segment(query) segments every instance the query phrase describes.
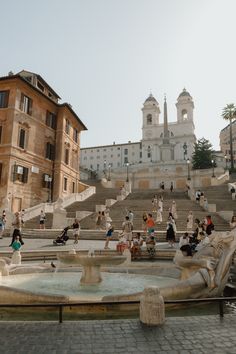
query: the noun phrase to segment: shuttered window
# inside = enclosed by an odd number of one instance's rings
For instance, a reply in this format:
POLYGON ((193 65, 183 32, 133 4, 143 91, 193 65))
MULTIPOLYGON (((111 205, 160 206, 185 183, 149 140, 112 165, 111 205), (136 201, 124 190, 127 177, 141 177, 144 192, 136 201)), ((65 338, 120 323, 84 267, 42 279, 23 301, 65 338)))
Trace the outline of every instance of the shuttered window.
POLYGON ((55 114, 49 111, 47 111, 46 114, 46 125, 50 127, 55 130, 56 129, 57 117, 55 114))
POLYGON ((26 132, 25 130, 21 128, 20 130, 19 137, 19 148, 20 146, 23 150, 25 147, 25 142, 26 132))
POLYGON ((19 165, 13 165, 13 181, 19 181, 23 183, 27 183, 28 181, 28 173, 29 169, 23 166, 19 165))
POLYGON ((0 91, 0 108, 7 108, 8 106, 9 94, 9 90, 7 91, 0 91))
POLYGON ((32 99, 22 93, 21 96, 20 109, 24 112, 30 115, 32 115, 32 107, 33 103, 32 99))
POLYGON ((47 142, 46 145, 46 155, 45 157, 50 160, 54 160, 55 158, 55 146, 53 145, 49 142, 47 142))

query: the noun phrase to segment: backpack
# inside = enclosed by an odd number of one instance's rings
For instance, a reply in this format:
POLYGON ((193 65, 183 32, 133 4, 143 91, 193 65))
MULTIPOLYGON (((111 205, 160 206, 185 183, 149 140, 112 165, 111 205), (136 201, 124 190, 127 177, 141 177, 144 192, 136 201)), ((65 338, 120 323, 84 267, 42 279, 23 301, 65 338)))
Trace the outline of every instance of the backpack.
POLYGON ((125 232, 131 232, 133 230, 133 226, 131 222, 129 221, 127 222, 125 222, 124 229, 125 232))

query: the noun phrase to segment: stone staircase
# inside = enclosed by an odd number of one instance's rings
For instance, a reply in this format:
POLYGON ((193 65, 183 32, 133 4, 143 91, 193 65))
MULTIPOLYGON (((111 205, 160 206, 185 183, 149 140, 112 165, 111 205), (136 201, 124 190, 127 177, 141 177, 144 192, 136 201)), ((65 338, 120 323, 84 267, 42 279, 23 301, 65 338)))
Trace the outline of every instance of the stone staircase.
MULTIPOLYGON (((110 208, 110 215, 113 225, 116 230, 120 230, 122 223, 127 212, 127 210, 131 210, 134 214, 134 230, 142 230, 142 216, 144 212, 152 212, 152 203, 151 203, 153 196, 158 192, 155 190, 133 190, 131 194, 124 200, 118 202, 111 207, 110 208)), ((181 191, 173 191, 175 192, 164 191, 163 195, 164 201, 163 223, 156 226, 157 231, 162 234, 165 233, 169 207, 171 206, 173 200, 175 200, 177 205, 178 220, 177 221, 177 231, 186 231, 186 222, 188 213, 191 209, 195 218, 199 218, 201 220, 206 216, 207 212, 202 209, 196 202, 190 200, 185 192, 181 191)), ((215 225, 215 229, 219 231, 228 230, 229 228, 228 223, 215 213, 211 213, 213 221, 215 225)), ((95 229, 95 224, 96 214, 92 214, 81 221, 81 225, 82 229, 95 229)), ((155 213, 153 213, 154 217, 155 219, 155 213)))
POLYGON ((224 184, 217 186, 213 186, 202 188, 201 189, 204 193, 207 199, 209 204, 216 204, 216 210, 219 211, 230 211, 232 210, 236 215, 236 200, 232 200, 230 191, 229 193, 228 190, 228 184, 224 184))
MULTIPOLYGON (((77 202, 72 204, 66 208, 68 218, 75 218, 76 214, 76 211, 84 211, 95 212, 95 205, 101 205, 105 204, 106 199, 115 199, 120 193, 120 189, 112 189, 104 188, 99 181, 94 181, 91 185, 96 187, 96 193, 87 199, 81 202, 77 202)), ((25 229, 39 229, 39 216, 36 217, 25 222, 25 229)), ((46 214, 45 229, 51 229, 52 226, 53 216, 51 213, 46 214)))

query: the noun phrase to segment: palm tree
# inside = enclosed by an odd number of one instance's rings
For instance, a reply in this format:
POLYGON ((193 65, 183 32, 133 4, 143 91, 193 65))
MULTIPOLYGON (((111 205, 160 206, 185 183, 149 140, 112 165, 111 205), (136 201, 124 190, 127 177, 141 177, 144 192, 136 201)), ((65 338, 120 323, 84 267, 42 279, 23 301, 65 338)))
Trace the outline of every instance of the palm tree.
POLYGON ((222 115, 223 119, 228 120, 229 120, 230 136, 230 153, 231 167, 231 171, 235 170, 234 169, 234 164, 233 147, 232 130, 232 120, 235 119, 236 119, 236 107, 232 102, 231 104, 227 104, 226 107, 223 108, 222 115))

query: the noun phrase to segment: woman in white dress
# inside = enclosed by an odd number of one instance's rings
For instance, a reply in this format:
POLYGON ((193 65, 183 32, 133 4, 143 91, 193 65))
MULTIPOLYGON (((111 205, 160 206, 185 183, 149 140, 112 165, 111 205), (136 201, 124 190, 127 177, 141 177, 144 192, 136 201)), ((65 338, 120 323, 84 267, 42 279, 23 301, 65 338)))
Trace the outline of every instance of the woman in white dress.
POLYGON ((177 220, 178 219, 177 210, 177 206, 175 201, 173 201, 171 206, 170 211, 174 219, 177 220))
POLYGON ((187 218, 187 231, 192 231, 193 225, 193 215, 192 211, 189 211, 187 218))
POLYGON ((159 206, 157 210, 156 221, 157 224, 161 224, 163 219, 162 220, 162 216, 161 207, 159 206))

